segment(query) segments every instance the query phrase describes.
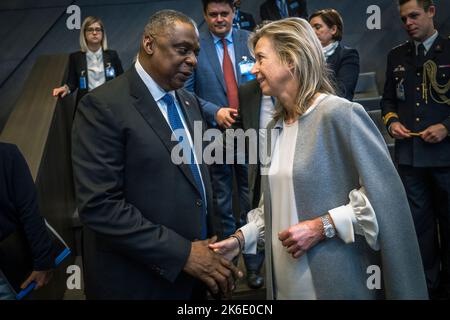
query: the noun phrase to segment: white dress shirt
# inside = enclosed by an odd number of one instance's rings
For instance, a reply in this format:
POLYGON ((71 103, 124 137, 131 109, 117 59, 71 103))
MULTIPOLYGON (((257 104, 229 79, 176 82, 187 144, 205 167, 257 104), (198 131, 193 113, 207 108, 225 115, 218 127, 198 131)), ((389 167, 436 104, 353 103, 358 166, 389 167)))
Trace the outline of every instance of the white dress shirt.
POLYGON ((90 91, 101 85, 105 83, 106 79, 105 78, 104 66, 103 57, 103 49, 101 48, 95 52, 91 52, 90 50, 87 50, 86 54, 88 74, 88 91, 90 91))

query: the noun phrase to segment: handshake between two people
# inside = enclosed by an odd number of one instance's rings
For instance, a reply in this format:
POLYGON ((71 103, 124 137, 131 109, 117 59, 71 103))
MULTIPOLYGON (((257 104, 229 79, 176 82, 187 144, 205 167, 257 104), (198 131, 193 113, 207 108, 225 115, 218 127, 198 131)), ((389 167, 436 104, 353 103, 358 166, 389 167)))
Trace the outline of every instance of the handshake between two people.
MULTIPOLYGON (((243 277, 243 273, 234 265, 232 261, 240 252, 239 246, 230 249, 219 249, 213 247, 217 240, 217 236, 205 240, 192 242, 191 247, 191 251, 185 266, 183 270, 187 273, 205 283, 212 294, 216 295, 220 294, 224 299, 229 299, 236 286, 235 281, 243 277)), ((228 244, 229 238, 218 243, 220 248, 222 248, 224 242, 228 244)))

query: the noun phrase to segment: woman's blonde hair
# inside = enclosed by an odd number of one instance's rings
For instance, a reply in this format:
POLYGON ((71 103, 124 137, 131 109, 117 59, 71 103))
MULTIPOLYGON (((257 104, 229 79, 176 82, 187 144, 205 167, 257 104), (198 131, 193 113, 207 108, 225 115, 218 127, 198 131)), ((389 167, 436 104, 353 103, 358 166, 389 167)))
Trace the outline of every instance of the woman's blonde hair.
POLYGON ((79 39, 81 51, 83 52, 87 52, 88 50, 88 46, 86 40, 86 35, 85 37, 86 30, 89 26, 96 22, 100 24, 102 31, 102 47, 103 51, 108 49, 106 32, 102 20, 98 17, 93 16, 89 16, 84 19, 84 20, 81 27, 80 34, 80 39, 79 39))
MULTIPOLYGON (((322 50, 322 46, 317 37, 309 22, 301 18, 287 18, 266 24, 256 31, 249 39, 249 45, 250 49, 253 53, 257 43, 261 38, 266 37, 271 40, 273 46, 281 62, 286 65, 291 64, 295 67, 292 76, 298 80, 299 85, 296 97, 296 113, 301 116, 308 108, 315 94, 319 92, 329 94, 336 94, 330 76, 331 72, 327 66, 322 50)), ((278 102, 276 108, 275 119, 286 116, 286 112, 278 102)))

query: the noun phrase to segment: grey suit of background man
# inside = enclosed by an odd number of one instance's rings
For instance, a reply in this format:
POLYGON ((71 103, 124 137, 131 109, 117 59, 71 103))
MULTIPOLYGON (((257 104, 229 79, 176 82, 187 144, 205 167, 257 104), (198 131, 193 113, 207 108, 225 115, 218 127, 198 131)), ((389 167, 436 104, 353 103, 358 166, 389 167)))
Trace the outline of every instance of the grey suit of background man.
POLYGON ((229 294, 233 285, 233 276, 239 276, 238 271, 233 265, 207 248, 210 239, 205 239, 204 230, 210 236, 220 233, 220 223, 214 212, 208 168, 197 159, 187 164, 175 165, 170 155, 177 142, 170 139, 175 128, 183 131, 192 148, 194 121, 203 121, 197 98, 181 88, 196 66, 199 48, 198 33, 195 23, 188 17, 176 11, 166 10, 153 14, 145 28, 137 61, 125 74, 89 93, 80 102, 73 127, 73 163, 79 212, 84 225, 83 256, 87 299, 178 299, 205 298, 205 283, 213 293, 229 294))
MULTIPOLYGON (((233 117, 237 112, 238 102, 238 86, 246 81, 246 77, 240 71, 239 64, 245 57, 251 57, 247 44, 249 32, 242 30, 233 30, 232 25, 234 14, 233 0, 203 0, 204 18, 208 25, 208 31, 200 35, 200 45, 201 49, 198 59, 198 64, 192 77, 186 82, 186 88, 195 93, 201 98, 211 103, 207 106, 203 105, 206 118, 211 126, 225 128, 230 126, 235 121, 233 117), (232 66, 227 70, 226 57, 223 53, 228 53, 232 66), (223 43, 228 47, 225 52, 223 43)), ((212 182, 215 200, 217 205, 216 209, 221 217, 225 237, 232 235, 245 219, 250 207, 248 195, 248 181, 247 166, 243 164, 238 164, 236 160, 234 164, 212 164, 211 169, 212 182), (233 211, 232 195, 233 187, 233 177, 235 177, 237 188, 237 196, 239 200, 239 218, 237 223, 233 211)), ((248 284, 253 288, 262 287, 263 279, 259 274, 260 266, 259 259, 251 255, 245 255, 245 260, 249 278, 248 284)))

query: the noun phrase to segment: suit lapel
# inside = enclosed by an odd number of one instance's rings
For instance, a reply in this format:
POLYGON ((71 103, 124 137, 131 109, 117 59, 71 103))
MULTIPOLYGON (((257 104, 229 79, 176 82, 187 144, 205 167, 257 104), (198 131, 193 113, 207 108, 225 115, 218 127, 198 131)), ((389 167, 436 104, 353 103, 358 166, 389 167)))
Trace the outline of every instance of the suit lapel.
POLYGON ((414 67, 413 70, 415 73, 416 63, 416 59, 415 46, 413 42, 411 40, 408 44, 407 53, 405 61, 405 65, 408 66, 412 66, 414 67))
POLYGON ((105 80, 107 79, 106 70, 109 63, 110 67, 112 65, 109 53, 108 51, 103 51, 103 60, 104 68, 105 80))
POLYGON ((442 53, 443 51, 443 43, 444 39, 442 39, 439 35, 435 40, 430 48, 425 57, 425 60, 435 60, 436 55, 442 53))
MULTIPOLYGON (((134 68, 133 66, 127 73, 130 81, 130 93, 136 100, 133 102, 134 106, 160 139, 170 154, 174 147, 179 143, 176 141, 172 141, 172 131, 154 99, 141 79, 134 68)), ((188 164, 182 164, 177 166, 191 183, 196 188, 200 194, 189 166, 188 164)), ((181 109, 185 109, 183 103, 179 102, 181 109)), ((185 110, 182 111, 186 114, 185 110)))
POLYGON ((233 44, 234 48, 235 58, 235 72, 237 81, 237 85, 240 86, 241 84, 241 78, 240 74, 239 63, 241 60, 243 55, 244 55, 242 51, 241 40, 240 34, 233 30, 232 33, 233 44))
POLYGON ((329 57, 327 63, 333 66, 333 70, 335 66, 338 65, 338 61, 339 61, 342 48, 339 44, 336 48, 334 53, 330 56, 329 57))
POLYGON ((260 115, 261 111, 262 93, 260 89, 258 88, 259 86, 258 82, 255 81, 255 89, 257 93, 258 94, 253 94, 248 101, 249 107, 251 126, 249 127, 253 128, 257 128, 260 129, 260 115))
MULTIPOLYGON (((219 59, 217 55, 217 53, 214 42, 214 38, 211 36, 210 32, 206 32, 204 35, 204 49, 210 65, 214 72, 224 91, 226 92, 226 88, 223 73, 219 59)), ((202 75, 197 75, 200 76, 202 75)))
POLYGON ((88 90, 89 79, 88 77, 87 60, 86 52, 82 52, 81 57, 81 62, 80 66, 81 68, 80 75, 83 70, 85 72, 86 84, 86 90, 88 90))
MULTIPOLYGON (((181 108, 189 131, 194 144, 194 148, 196 148, 195 144, 198 142, 201 144, 200 147, 199 154, 196 154, 197 160, 201 163, 198 163, 206 192, 210 194, 207 186, 206 179, 209 179, 209 174, 206 166, 203 162, 203 138, 197 142, 195 139, 195 133, 199 134, 200 132, 203 136, 203 131, 205 128, 205 124, 201 116, 196 110, 195 105, 197 102, 193 100, 191 96, 187 94, 182 90, 177 90, 176 93, 179 104, 181 108), (199 133, 194 131, 196 121, 200 121, 202 124, 202 129, 199 133)), ((185 165, 191 174, 192 175, 189 166, 185 165)), ((193 183, 194 181, 192 176, 193 183)))

